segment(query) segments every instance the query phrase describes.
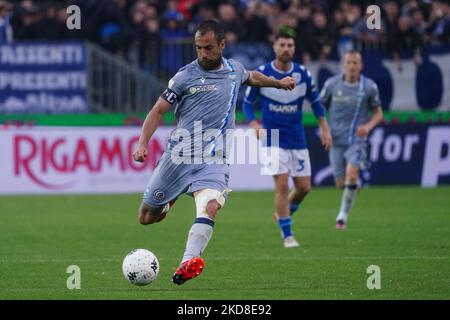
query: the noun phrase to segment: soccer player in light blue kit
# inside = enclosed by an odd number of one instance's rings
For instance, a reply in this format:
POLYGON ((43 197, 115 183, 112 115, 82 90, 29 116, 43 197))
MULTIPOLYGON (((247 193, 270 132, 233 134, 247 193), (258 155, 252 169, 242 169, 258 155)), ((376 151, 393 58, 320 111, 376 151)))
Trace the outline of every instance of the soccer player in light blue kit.
POLYGON ((172 132, 167 146, 154 172, 144 193, 143 200, 139 210, 139 222, 145 225, 161 221, 177 197, 186 192, 195 197, 197 216, 189 232, 185 251, 180 265, 173 275, 173 282, 179 285, 199 275, 204 267, 204 261, 201 257, 212 235, 217 212, 225 204, 229 171, 226 162, 209 162, 210 159, 219 159, 225 155, 226 143, 219 143, 224 137, 226 130, 234 128, 235 116, 235 107, 240 85, 261 86, 269 86, 291 90, 295 87, 295 81, 290 76, 279 80, 269 78, 258 72, 245 70, 239 62, 221 57, 225 44, 224 28, 212 19, 200 23, 195 34, 195 43, 198 59, 180 69, 170 81, 168 87, 155 104, 147 116, 143 125, 138 145, 133 154, 134 160, 143 162, 148 153, 147 146, 163 115, 168 112, 172 105, 176 105, 175 112, 178 127, 172 132), (208 132, 215 132, 215 136, 204 136, 208 132))
POLYGON ((336 186, 343 190, 340 209, 336 219, 336 229, 345 229, 350 211, 357 195, 359 172, 367 167, 367 138, 370 132, 384 118, 379 96, 378 88, 374 81, 361 74, 363 64, 361 55, 356 51, 349 51, 344 55, 343 64, 343 73, 330 78, 325 83, 320 95, 321 100, 328 110, 328 117, 334 146, 330 149, 329 157, 333 170, 336 186))
POLYGON ((275 60, 259 67, 258 70, 266 75, 275 79, 281 79, 287 76, 293 77, 296 81, 296 88, 289 92, 273 88, 248 88, 246 94, 243 107, 247 119, 255 130, 258 138, 265 132, 269 135, 272 129, 279 129, 279 146, 271 146, 271 139, 267 139, 267 148, 271 148, 272 152, 263 151, 260 155, 268 157, 263 162, 263 173, 273 176, 275 184, 275 217, 281 229, 284 247, 289 248, 298 247, 299 245, 292 232, 292 215, 298 208, 300 204, 311 189, 311 166, 304 129, 302 123, 302 105, 305 97, 311 102, 312 110, 319 121, 321 141, 327 151, 331 147, 332 141, 326 119, 324 115, 324 109, 319 99, 319 94, 315 86, 310 73, 305 67, 292 61, 295 51, 295 43, 293 35, 281 31, 276 37, 273 47, 275 54, 275 60), (256 118, 253 109, 255 105, 260 105, 262 110, 262 126, 256 118), (295 189, 289 194, 289 175, 293 180, 295 189), (276 148, 276 152, 272 151, 276 148))

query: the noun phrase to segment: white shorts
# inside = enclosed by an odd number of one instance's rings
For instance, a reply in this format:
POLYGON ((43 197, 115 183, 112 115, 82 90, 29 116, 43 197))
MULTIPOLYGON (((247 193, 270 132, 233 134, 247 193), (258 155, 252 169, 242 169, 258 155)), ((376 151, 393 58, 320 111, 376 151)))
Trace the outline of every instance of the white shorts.
POLYGON ((277 175, 287 173, 292 177, 296 177, 311 176, 311 164, 308 149, 285 149, 277 147, 261 147, 260 159, 262 164, 261 174, 266 175, 277 175))

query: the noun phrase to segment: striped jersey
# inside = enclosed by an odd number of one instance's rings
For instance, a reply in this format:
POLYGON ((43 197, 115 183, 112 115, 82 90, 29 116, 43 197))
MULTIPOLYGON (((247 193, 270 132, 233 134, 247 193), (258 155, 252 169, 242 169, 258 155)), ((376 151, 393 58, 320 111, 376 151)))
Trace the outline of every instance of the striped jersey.
POLYGON ((171 134, 166 152, 184 152, 189 151, 193 157, 203 156, 207 153, 213 155, 219 151, 224 151, 226 147, 224 143, 227 129, 233 129, 235 124, 235 108, 240 86, 248 79, 249 73, 239 62, 229 59, 222 58, 222 66, 216 70, 205 70, 196 60, 183 67, 170 79, 165 99, 175 105, 175 115, 177 122, 177 127, 171 134))
POLYGON ((361 138, 356 136, 356 130, 359 125, 367 123, 370 119, 370 111, 381 105, 379 95, 378 88, 375 82, 369 78, 361 74, 359 79, 356 83, 350 84, 344 80, 344 76, 341 74, 329 78, 325 83, 321 91, 320 96, 321 101, 328 111, 328 120, 334 145, 345 145, 356 142, 364 141, 367 138, 361 138))
POLYGON ((281 79, 287 76, 293 77, 296 81, 296 86, 291 92, 283 89, 251 87, 247 88, 243 106, 244 113, 248 122, 255 119, 254 109, 260 108, 262 112, 262 126, 268 130, 268 139, 267 144, 270 145, 270 133, 269 129, 279 129, 279 147, 286 149, 303 149, 307 148, 307 142, 302 122, 303 116, 302 107, 304 99, 307 98, 311 103, 312 109, 316 117, 324 116, 324 110, 319 98, 319 94, 309 71, 302 65, 292 62, 290 70, 285 72, 276 68, 274 61, 258 67, 258 70, 267 76, 277 79, 281 79))

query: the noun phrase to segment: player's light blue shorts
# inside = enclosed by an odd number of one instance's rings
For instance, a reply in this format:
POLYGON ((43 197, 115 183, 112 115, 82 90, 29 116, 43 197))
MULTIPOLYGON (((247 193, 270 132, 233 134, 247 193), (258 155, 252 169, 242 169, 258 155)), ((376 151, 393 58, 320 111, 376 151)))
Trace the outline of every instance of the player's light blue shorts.
POLYGON ((334 145, 330 148, 329 157, 330 163, 333 169, 333 175, 335 179, 345 176, 346 168, 347 164, 351 164, 357 166, 361 170, 367 169, 368 165, 368 161, 367 152, 368 146, 366 142, 359 142, 348 145, 334 145))
MULTIPOLYGON (((170 153, 164 152, 157 165, 151 177, 143 196, 143 202, 153 207, 157 207, 162 206, 184 193, 190 194, 203 189, 214 189, 222 192, 228 188, 229 169, 227 164, 177 164, 172 161, 170 153)), ((224 195, 226 198, 226 191, 224 195)))

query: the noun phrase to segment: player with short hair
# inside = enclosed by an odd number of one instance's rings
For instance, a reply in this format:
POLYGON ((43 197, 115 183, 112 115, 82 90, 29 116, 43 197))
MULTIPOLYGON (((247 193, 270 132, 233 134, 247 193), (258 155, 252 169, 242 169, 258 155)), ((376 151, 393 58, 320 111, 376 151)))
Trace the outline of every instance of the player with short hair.
POLYGON ((145 119, 138 144, 133 156, 136 161, 143 162, 148 154, 147 146, 163 115, 168 112, 172 105, 176 105, 174 112, 177 119, 177 128, 171 134, 168 144, 153 173, 143 196, 143 200, 139 210, 139 222, 145 225, 161 221, 179 195, 187 193, 195 198, 197 216, 190 230, 184 254, 180 265, 173 276, 173 282, 179 285, 199 275, 203 271, 204 261, 201 256, 212 236, 217 211, 226 203, 229 169, 226 163, 206 163, 207 157, 225 153, 225 146, 218 143, 224 136, 227 129, 234 128, 236 99, 241 85, 260 86, 270 86, 291 90, 295 87, 295 81, 289 77, 278 80, 269 78, 258 72, 248 71, 237 61, 223 58, 222 53, 225 46, 224 28, 214 20, 207 20, 199 24, 195 36, 195 44, 198 58, 180 69, 170 81, 168 87, 157 101, 145 119), (205 138, 204 133, 215 129, 217 136, 205 138), (194 159, 194 162, 185 161, 194 159))
POLYGON ((359 172, 367 168, 367 138, 371 130, 383 120, 383 113, 379 96, 378 88, 375 82, 361 73, 363 66, 361 54, 356 51, 349 51, 344 55, 343 64, 343 73, 330 78, 325 83, 321 93, 321 100, 328 110, 328 118, 334 143, 329 153, 329 159, 333 169, 333 173, 337 187, 343 189, 343 193, 339 212, 336 221, 336 229, 346 229, 349 214, 355 200, 358 188, 359 172))
MULTIPOLYGON (((311 189, 311 167, 306 138, 302 122, 303 115, 302 106, 305 98, 309 99, 314 115, 319 119, 320 133, 320 138, 326 150, 331 146, 332 141, 324 111, 319 98, 319 94, 309 71, 303 66, 292 61, 295 53, 295 40, 292 34, 280 32, 276 37, 273 47, 275 54, 275 60, 259 67, 258 70, 268 76, 279 80, 289 75, 296 80, 296 88, 289 92, 273 88, 248 88, 244 100, 243 109, 247 119, 255 130, 258 138, 265 132, 275 129, 279 129, 279 146, 271 146, 271 139, 267 139, 267 147, 271 150, 269 157, 263 161, 263 172, 273 176, 275 185, 275 217, 282 232, 285 248, 298 247, 299 245, 292 232, 292 215, 311 189), (255 117, 253 109, 255 105, 260 105, 262 110, 262 126, 255 117), (292 177, 295 187, 289 194, 289 177, 292 177)), ((261 154, 262 156, 269 154, 265 149, 261 154)))

